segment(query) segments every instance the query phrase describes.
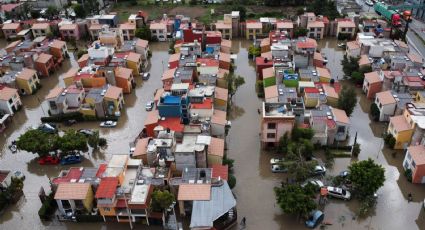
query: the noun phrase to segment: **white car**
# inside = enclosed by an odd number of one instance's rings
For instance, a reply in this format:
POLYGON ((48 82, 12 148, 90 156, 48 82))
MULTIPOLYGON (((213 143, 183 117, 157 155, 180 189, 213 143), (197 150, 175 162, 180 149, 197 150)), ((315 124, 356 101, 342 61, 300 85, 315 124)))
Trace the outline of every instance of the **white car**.
POLYGON ((154 106, 154 102, 153 101, 149 101, 146 105, 145 107, 146 111, 150 111, 153 110, 154 106))
POLYGON ((366 5, 370 6, 374 6, 374 3, 370 0, 366 0, 365 3, 366 5))
POLYGON ((116 123, 118 122, 114 121, 109 120, 109 121, 102 122, 100 123, 100 127, 104 127, 108 128, 110 127, 114 127, 118 124, 116 123))
POLYGON ((271 165, 275 164, 279 164, 285 161, 284 160, 283 158, 271 158, 270 160, 270 164, 273 164, 271 165))
POLYGON ((273 165, 271 165, 271 171, 274 173, 284 173, 288 171, 288 169, 281 165, 275 164, 273 165))
POLYGON ((150 77, 150 73, 143 73, 139 74, 141 75, 143 80, 148 80, 150 77))
POLYGON ((319 188, 324 187, 324 183, 322 181, 315 179, 311 179, 309 180, 308 180, 302 184, 301 183, 301 187, 305 187, 308 184, 312 184, 319 188))
POLYGON ((350 200, 351 198, 351 193, 348 191, 342 188, 329 186, 327 188, 328 192, 328 196, 334 197, 337 198, 346 200, 350 200))
POLYGON ((324 166, 318 165, 316 166, 315 166, 313 174, 316 175, 322 175, 326 174, 326 168, 324 166))

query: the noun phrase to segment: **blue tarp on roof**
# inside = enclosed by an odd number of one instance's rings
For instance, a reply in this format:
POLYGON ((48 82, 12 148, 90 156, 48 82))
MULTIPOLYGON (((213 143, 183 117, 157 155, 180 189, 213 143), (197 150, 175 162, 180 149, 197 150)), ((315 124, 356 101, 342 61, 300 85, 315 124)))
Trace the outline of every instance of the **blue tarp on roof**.
POLYGON ((180 104, 180 97, 178 96, 165 96, 164 99, 163 103, 166 104, 173 104, 175 105, 180 104))

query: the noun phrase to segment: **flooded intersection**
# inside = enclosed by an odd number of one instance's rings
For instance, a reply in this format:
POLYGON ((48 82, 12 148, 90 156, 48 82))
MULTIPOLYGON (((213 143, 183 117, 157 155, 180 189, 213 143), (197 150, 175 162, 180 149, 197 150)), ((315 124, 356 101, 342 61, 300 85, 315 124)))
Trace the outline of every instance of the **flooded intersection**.
MULTIPOLYGON (((275 154, 262 152, 259 139, 260 119, 257 110, 261 104, 261 100, 257 98, 255 91, 256 76, 254 64, 248 60, 247 49, 252 42, 233 40, 233 52, 238 55, 235 73, 244 77, 246 82, 233 97, 232 116, 232 128, 227 137, 229 157, 236 160, 234 170, 237 182, 234 192, 237 198, 239 217, 246 217, 247 229, 305 229, 303 223, 297 221, 295 217, 283 214, 276 204, 273 187, 278 186, 284 179, 284 174, 274 174, 270 172, 269 161, 275 154)), ((325 209, 325 219, 333 224, 326 229, 425 229, 425 214, 421 206, 425 193, 424 186, 410 184, 404 177, 401 164, 404 154, 400 152, 393 158, 391 150, 385 148, 380 137, 386 125, 370 121, 368 113, 370 103, 358 89, 358 104, 351 118, 351 139, 358 132, 358 140, 362 150, 358 160, 371 158, 383 165, 386 170, 386 183, 378 192, 379 196, 377 206, 371 216, 361 219, 357 218, 358 203, 354 200, 348 202, 342 201, 330 200, 325 209), (407 203, 407 193, 413 193, 413 202, 407 203)), ((57 71, 54 76, 42 80, 43 88, 34 95, 21 98, 25 108, 15 115, 10 126, 0 137, 0 145, 1 153, 0 168, 23 171, 27 177, 24 188, 25 197, 15 206, 11 206, 0 218, 1 229, 72 229, 76 228, 87 229, 126 229, 127 225, 120 223, 97 223, 89 224, 81 223, 41 222, 37 214, 41 204, 38 198, 38 190, 41 185, 48 189, 49 178, 57 176, 60 170, 68 168, 59 166, 42 166, 38 165, 33 154, 22 152, 12 155, 6 146, 29 127, 40 123, 39 117, 47 115, 47 104, 43 103, 44 98, 52 87, 63 84, 59 77, 62 72, 57 71)), ((134 93, 125 96, 126 105, 116 128, 100 130, 102 136, 108 139, 108 148, 86 156, 86 160, 80 166, 93 166, 108 160, 111 154, 128 154, 129 145, 143 128, 146 115, 144 104, 153 98, 154 91, 163 86, 160 78, 168 60, 168 44, 163 43, 150 44, 153 54, 150 67, 151 79, 145 82, 137 78, 137 87, 134 93)), ((325 40, 318 43, 329 60, 328 66, 334 76, 342 77, 342 72, 339 64, 343 51, 336 48, 336 40, 325 40)), ((337 158, 330 174, 335 175, 348 166, 351 160, 347 158, 337 158)), ((98 128, 98 122, 88 123, 73 125, 72 129, 89 128, 98 128)), ((146 226, 136 226, 136 228, 146 228, 146 226)))

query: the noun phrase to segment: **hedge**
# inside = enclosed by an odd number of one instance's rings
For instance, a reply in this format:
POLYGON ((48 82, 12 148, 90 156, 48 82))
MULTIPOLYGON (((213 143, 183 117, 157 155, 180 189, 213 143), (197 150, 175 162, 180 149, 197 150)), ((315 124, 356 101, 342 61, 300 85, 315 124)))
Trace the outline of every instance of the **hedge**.
POLYGON ((276 78, 274 77, 269 77, 271 78, 267 78, 263 80, 264 89, 265 88, 271 86, 276 85, 276 78))
POLYGON ((41 121, 44 122, 65 122, 69 120, 75 120, 80 122, 83 121, 108 121, 106 120, 118 121, 119 117, 113 116, 111 116, 103 118, 98 118, 94 116, 84 115, 78 112, 71 112, 73 113, 68 113, 55 115, 47 117, 41 117, 41 121))

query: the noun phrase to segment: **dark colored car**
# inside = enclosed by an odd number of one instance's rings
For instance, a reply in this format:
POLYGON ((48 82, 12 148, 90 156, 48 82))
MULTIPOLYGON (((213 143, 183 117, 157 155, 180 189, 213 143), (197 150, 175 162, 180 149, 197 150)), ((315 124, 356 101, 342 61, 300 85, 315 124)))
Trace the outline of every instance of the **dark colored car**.
POLYGON ((54 165, 59 164, 60 161, 58 157, 54 156, 43 156, 45 157, 41 157, 38 161, 39 164, 42 165, 54 165))
POLYGON ((81 155, 77 154, 73 155, 69 155, 64 157, 60 160, 61 165, 75 164, 80 163, 81 163, 82 159, 81 155))
POLYGON ((312 211, 309 218, 305 223, 305 225, 309 228, 314 228, 318 226, 323 220, 324 219, 324 215, 322 211, 318 210, 313 210, 315 211, 312 211))

